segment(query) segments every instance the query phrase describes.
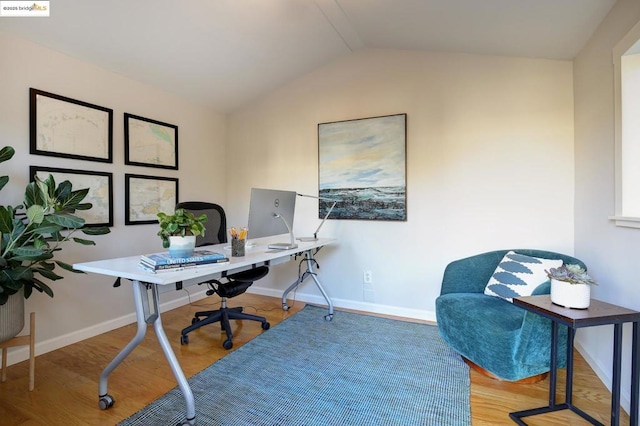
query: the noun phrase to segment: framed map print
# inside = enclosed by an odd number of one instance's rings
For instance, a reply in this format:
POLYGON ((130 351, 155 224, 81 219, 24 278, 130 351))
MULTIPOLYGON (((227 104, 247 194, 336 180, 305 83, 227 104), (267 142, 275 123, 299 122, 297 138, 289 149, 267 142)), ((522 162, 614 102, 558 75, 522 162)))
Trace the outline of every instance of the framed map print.
POLYGON ((144 224, 148 224, 159 223, 156 214, 161 211, 171 215, 175 210, 178 198, 178 179, 174 178, 150 176, 130 174, 125 174, 125 225, 144 224))
POLYGON ((177 126, 126 113, 124 115, 125 149, 125 164, 178 170, 178 128, 177 126))
POLYGON ((112 135, 113 119, 113 110, 85 102, 30 88, 30 153, 33 154, 103 162, 112 163, 113 143, 112 135))
POLYGON ((407 221, 406 196, 406 114, 391 115, 318 124, 319 164, 319 218, 323 217, 333 200, 338 200, 330 216, 334 219, 346 219, 392 221, 407 221))
POLYGON ((51 174, 57 184, 68 180, 72 185, 73 190, 89 188, 88 194, 83 202, 92 204, 92 208, 88 210, 77 210, 75 214, 85 220, 86 226, 113 226, 113 196, 112 173, 64 169, 47 167, 30 166, 30 175, 31 181, 34 181, 36 176, 41 180, 45 180, 51 174))

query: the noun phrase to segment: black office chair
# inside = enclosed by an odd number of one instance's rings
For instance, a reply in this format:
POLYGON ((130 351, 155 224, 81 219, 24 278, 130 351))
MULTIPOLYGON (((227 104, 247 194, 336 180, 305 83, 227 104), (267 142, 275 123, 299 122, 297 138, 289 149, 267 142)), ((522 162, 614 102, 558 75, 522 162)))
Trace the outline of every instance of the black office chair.
MULTIPOLYGON (((230 320, 235 319, 251 320, 261 322, 263 330, 268 330, 270 325, 264 317, 243 313, 243 307, 228 308, 227 299, 243 294, 255 281, 262 278, 268 274, 269 270, 267 266, 261 266, 226 276, 226 281, 214 280, 207 281, 199 284, 206 284, 209 288, 205 294, 209 295, 218 294, 221 298, 221 308, 216 310, 196 312, 192 321, 192 325, 183 329, 181 333, 181 344, 188 344, 189 340, 188 333, 207 324, 220 322, 222 330, 226 333, 227 338, 223 343, 223 347, 228 350, 233 347, 230 320)), ((227 243, 226 216, 224 210, 221 206, 213 203, 193 201, 178 203, 177 208, 182 208, 196 215, 206 214, 208 218, 205 235, 196 237, 196 246, 227 243)))

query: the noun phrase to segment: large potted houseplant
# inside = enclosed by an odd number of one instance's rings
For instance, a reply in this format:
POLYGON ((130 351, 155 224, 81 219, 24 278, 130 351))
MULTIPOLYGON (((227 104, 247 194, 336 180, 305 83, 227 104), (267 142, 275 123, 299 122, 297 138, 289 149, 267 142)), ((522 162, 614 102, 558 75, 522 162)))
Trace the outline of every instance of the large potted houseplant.
POLYGON ((553 303, 567 308, 584 309, 588 308, 590 304, 590 298, 591 286, 597 284, 595 280, 588 274, 586 270, 578 265, 563 265, 558 268, 551 268, 546 272, 551 281, 550 299, 553 303))
MULTIPOLYGON (((73 190, 70 181, 65 181, 57 184, 50 174, 46 180, 37 179, 26 186, 23 203, 14 207, 10 205, 0 205, 0 341, 4 341, 18 334, 24 326, 24 299, 29 297, 34 289, 53 297, 53 292, 45 280, 55 281, 64 278, 56 273, 56 267, 76 273, 83 273, 76 270, 69 264, 54 258, 55 254, 62 250, 62 244, 70 241, 84 245, 96 245, 93 241, 78 237, 78 231, 88 235, 102 235, 110 232, 108 227, 85 227, 85 220, 75 215, 76 210, 87 210, 91 208, 91 203, 82 203, 89 189, 73 190)), ((7 146, 0 149, 0 164, 12 158, 15 152, 12 147, 7 146)), ((9 181, 9 176, 0 176, 0 191, 9 181)))
POLYGON ((157 216, 159 220, 160 229, 157 234, 161 237, 164 248, 168 248, 170 256, 175 257, 188 257, 192 255, 195 247, 195 242, 196 236, 205 236, 205 228, 204 224, 208 219, 206 213, 196 216, 192 213, 182 208, 177 208, 173 214, 167 214, 163 212, 159 212, 157 216))

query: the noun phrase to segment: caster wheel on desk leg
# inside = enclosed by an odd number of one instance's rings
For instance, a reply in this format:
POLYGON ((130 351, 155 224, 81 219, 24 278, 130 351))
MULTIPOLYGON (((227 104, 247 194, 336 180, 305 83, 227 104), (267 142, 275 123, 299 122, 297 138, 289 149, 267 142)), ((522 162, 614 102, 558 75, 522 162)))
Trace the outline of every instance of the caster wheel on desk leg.
POLYGON ((231 340, 225 340, 223 343, 223 348, 228 350, 232 348, 233 346, 233 344, 231 340))
POLYGON ((99 398, 99 407, 101 410, 105 410, 112 407, 114 405, 115 401, 112 396, 107 394, 99 398))
POLYGON ((283 311, 287 311, 289 310, 289 306, 287 304, 283 303, 282 306, 283 311))
POLYGON ((333 314, 327 314, 329 315, 325 315, 325 317, 324 317, 326 321, 332 321, 333 318, 333 314))
POLYGON ((264 330, 268 330, 270 328, 270 324, 269 322, 266 322, 262 323, 262 329, 264 330))
POLYGON ((189 339, 188 335, 181 335, 180 341, 182 345, 185 345, 189 343, 189 339))

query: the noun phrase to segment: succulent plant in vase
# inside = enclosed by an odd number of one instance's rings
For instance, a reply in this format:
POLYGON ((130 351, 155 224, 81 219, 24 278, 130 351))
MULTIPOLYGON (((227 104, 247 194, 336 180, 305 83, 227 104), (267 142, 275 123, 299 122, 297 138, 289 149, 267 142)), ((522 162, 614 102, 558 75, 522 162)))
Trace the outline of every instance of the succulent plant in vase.
POLYGON ((591 277, 584 268, 579 265, 571 264, 569 265, 563 265, 558 268, 551 268, 546 272, 551 281, 551 294, 550 292, 551 301, 555 304, 569 308, 584 309, 588 308, 590 304, 590 295, 591 285, 597 285, 596 280, 591 277))

